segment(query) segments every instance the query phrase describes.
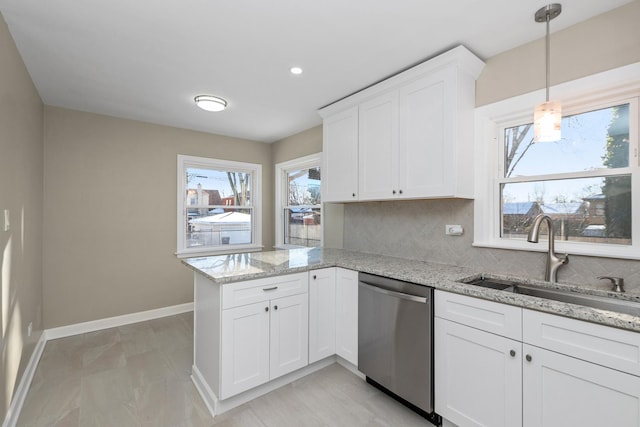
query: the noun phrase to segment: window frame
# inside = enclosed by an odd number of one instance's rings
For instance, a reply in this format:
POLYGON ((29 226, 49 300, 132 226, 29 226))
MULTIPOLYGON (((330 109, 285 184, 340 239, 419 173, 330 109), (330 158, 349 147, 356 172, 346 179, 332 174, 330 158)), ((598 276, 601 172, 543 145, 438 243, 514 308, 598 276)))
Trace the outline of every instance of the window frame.
MULTIPOLYGON (((305 248, 306 246, 293 245, 284 243, 284 210, 288 205, 284 200, 288 192, 287 186, 288 182, 285 178, 286 174, 292 170, 299 169, 306 169, 314 167, 320 168, 322 175, 322 153, 317 153, 275 164, 275 249, 286 249, 305 248)), ((321 220, 320 224, 321 230, 321 238, 320 247, 324 246, 324 221, 323 204, 321 199, 320 205, 305 205, 302 207, 316 208, 320 208, 320 212, 321 220)))
POLYGON ((563 101, 563 115, 567 116, 618 104, 629 103, 629 118, 630 145, 629 168, 599 169, 595 171, 577 172, 510 178, 504 178, 504 129, 533 121, 533 106, 545 97, 542 90, 518 96, 477 108, 475 112, 475 168, 474 239, 473 246, 505 249, 546 252, 547 243, 532 244, 523 239, 512 239, 500 237, 502 227, 500 185, 505 182, 534 181, 543 176, 545 180, 597 176, 619 175, 630 174, 632 184, 632 245, 564 241, 556 240, 556 251, 579 255, 634 259, 640 259, 640 167, 638 158, 640 110, 640 62, 555 86, 551 90, 553 97, 563 101))
POLYGON ((186 155, 177 155, 177 246, 176 255, 180 258, 258 251, 262 250, 262 212, 261 198, 262 188, 261 184, 262 172, 262 165, 251 163, 186 155), (237 172, 251 172, 251 204, 252 216, 251 227, 252 243, 248 244, 230 245, 219 249, 214 247, 200 248, 186 248, 186 223, 187 219, 186 210, 186 197, 188 186, 186 179, 186 170, 192 167, 237 172))

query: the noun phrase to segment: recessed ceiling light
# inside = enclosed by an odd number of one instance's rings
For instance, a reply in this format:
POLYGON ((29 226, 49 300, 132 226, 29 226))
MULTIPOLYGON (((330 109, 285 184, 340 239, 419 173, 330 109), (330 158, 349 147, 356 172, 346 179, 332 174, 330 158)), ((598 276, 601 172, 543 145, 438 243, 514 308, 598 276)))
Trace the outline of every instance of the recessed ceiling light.
POLYGON ((199 95, 194 98, 196 105, 200 108, 207 111, 214 112, 218 112, 224 110, 227 106, 227 101, 221 98, 215 96, 207 95, 199 95))
POLYGON ((302 74, 303 71, 302 68, 295 66, 290 68, 290 72, 295 75, 299 75, 302 74))

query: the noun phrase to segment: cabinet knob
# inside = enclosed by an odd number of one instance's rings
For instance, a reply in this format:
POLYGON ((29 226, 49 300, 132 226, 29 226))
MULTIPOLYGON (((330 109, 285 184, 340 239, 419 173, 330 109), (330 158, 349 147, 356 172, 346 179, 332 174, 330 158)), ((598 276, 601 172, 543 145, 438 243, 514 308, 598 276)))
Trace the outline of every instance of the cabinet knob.
POLYGON ((511 357, 515 357, 516 355, 516 351, 514 350, 510 350, 510 355, 511 357))
POLYGON ((265 312, 268 312, 269 311, 269 307, 265 307, 265 312))
POLYGON ((532 360, 532 356, 528 354, 525 357, 528 362, 531 362, 532 360))
POLYGON ((316 280, 317 278, 317 276, 315 275, 313 275, 313 279, 316 280))
POLYGON ((399 193, 399 194, 403 194, 403 192, 400 188, 399 193))
POLYGON ((392 190, 392 194, 396 195, 394 194, 396 194, 396 190, 392 190))
POLYGON ((356 197, 356 194, 354 193, 352 193, 352 197, 356 197))
POLYGON ((274 310, 277 310, 278 308, 278 307, 276 304, 274 307, 274 310))

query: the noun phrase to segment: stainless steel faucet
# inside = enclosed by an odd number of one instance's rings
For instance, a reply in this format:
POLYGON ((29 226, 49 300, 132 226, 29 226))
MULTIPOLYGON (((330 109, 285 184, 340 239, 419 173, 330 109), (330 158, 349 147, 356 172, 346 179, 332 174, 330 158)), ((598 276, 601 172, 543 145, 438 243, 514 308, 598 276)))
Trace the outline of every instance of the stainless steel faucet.
POLYGON ((556 255, 554 249, 554 239, 555 239, 552 220, 548 215, 540 214, 535 218, 533 226, 528 234, 527 241, 533 243, 538 243, 539 239, 540 226, 543 221, 547 220, 548 236, 548 250, 545 276, 545 280, 553 283, 557 283, 557 270, 563 265, 568 263, 569 259, 568 255, 556 255))

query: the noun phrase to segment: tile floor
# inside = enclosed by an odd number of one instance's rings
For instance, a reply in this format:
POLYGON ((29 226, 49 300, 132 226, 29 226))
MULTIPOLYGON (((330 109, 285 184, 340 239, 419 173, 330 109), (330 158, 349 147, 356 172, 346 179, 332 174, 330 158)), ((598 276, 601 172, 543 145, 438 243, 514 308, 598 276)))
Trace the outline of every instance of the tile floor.
POLYGON ((46 346, 29 391, 17 426, 41 427, 110 426, 237 426, 241 427, 360 426, 433 426, 430 423, 364 382, 339 365, 335 364, 223 414, 211 417, 191 381, 193 318, 192 312, 145 322, 49 341, 46 346))

